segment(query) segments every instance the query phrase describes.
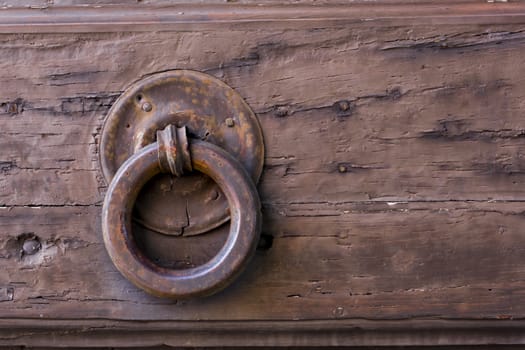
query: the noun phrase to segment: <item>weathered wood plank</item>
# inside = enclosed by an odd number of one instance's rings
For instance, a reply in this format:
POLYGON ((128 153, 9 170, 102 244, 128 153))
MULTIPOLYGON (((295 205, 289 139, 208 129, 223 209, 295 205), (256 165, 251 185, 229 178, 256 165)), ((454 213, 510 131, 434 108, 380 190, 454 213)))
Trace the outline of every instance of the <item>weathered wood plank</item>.
POLYGON ((212 72, 237 88, 258 113, 266 136, 267 164, 261 187, 265 198, 272 201, 419 200, 522 200, 524 123, 519 112, 522 107, 523 79, 515 70, 524 47, 520 28, 495 28, 478 32, 459 27, 435 36, 436 28, 406 35, 406 29, 378 31, 363 30, 350 34, 346 30, 324 31, 303 39, 298 32, 253 32, 254 46, 246 46, 241 38, 246 32, 218 32, 171 34, 100 34, 96 35, 4 37, 6 57, 24 57, 14 69, 8 68, 9 60, 4 60, 2 134, 2 187, 6 189, 2 198, 3 205, 99 203, 101 197, 95 188, 105 186, 99 175, 96 142, 105 113, 120 91, 136 77, 164 68, 196 68, 212 72), (13 193, 23 178, 32 178, 34 188, 46 188, 45 193, 13 193), (301 189, 306 183, 317 187, 309 194, 301 189), (29 69, 35 59, 42 64, 38 70, 29 69), (184 60, 174 64, 172 52, 184 60), (119 61, 106 60, 106 56, 119 56, 119 61), (205 45, 208 55, 198 54, 205 45), (317 179, 316 185, 310 182, 314 175, 317 179))
POLYGON ((395 26, 441 24, 500 24, 523 23, 525 15, 525 7, 522 1, 508 2, 499 0, 480 2, 474 0, 452 1, 418 1, 414 0, 402 1, 384 0, 372 1, 360 0, 349 3, 343 0, 311 2, 302 0, 298 1, 270 1, 265 3, 249 0, 233 4, 224 3, 217 0, 199 2, 179 1, 160 1, 154 4, 134 4, 102 1, 96 5, 89 1, 85 2, 67 1, 55 7, 53 3, 34 0, 28 3, 24 2, 14 6, 11 1, 0 5, 0 32, 6 33, 109 32, 124 32, 190 30, 201 30, 220 27, 247 28, 254 24, 264 26, 270 24, 273 28, 288 29, 310 28, 314 26, 325 27, 336 25, 355 25, 395 26))
MULTIPOLYGON (((522 321, 503 321, 488 326, 486 322, 472 321, 455 322, 445 321, 437 321, 415 322, 398 320, 379 323, 365 320, 349 321, 339 320, 335 322, 302 322, 300 326, 297 321, 287 322, 179 322, 175 323, 161 322, 148 322, 150 330, 144 331, 144 323, 134 322, 108 322, 104 320, 88 321, 69 320, 65 321, 48 320, 40 323, 30 330, 26 330, 27 320, 13 320, 8 326, 1 321, 0 335, 5 343, 18 344, 17 339, 22 338, 29 344, 38 344, 37 349, 46 346, 55 348, 60 347, 105 346, 124 347, 129 344, 135 347, 166 345, 176 347, 208 346, 212 348, 227 346, 235 347, 241 343, 245 346, 252 346, 274 348, 274 345, 311 347, 316 345, 323 346, 380 346, 384 349, 391 349, 385 345, 395 346, 418 345, 427 348, 428 344, 443 343, 445 338, 449 345, 458 345, 446 349, 464 349, 466 345, 481 345, 492 344, 490 347, 476 347, 483 349, 507 349, 515 347, 498 347, 493 344, 517 344, 523 341, 522 321), (485 331, 480 338, 479 328, 485 331), (247 338, 247 334, 254 335, 247 338)), ((436 350, 444 347, 428 347, 436 350)))
MULTIPOLYGON (((458 203, 413 203, 324 205, 320 204, 266 207, 264 231, 274 235, 273 247, 260 253, 239 281, 220 294, 202 300, 168 301, 148 296, 131 285, 115 270, 105 252, 98 227, 99 207, 15 208, 2 210, 1 264, 2 298, 0 310, 3 317, 96 318, 148 320, 221 320, 226 316, 231 320, 364 318, 373 319, 432 317, 443 318, 522 318, 525 314, 522 304, 524 279, 523 254, 525 243, 521 230, 524 218, 514 203, 491 203, 462 202, 458 203), (20 247, 26 234, 37 235, 43 248, 35 255, 20 255, 20 247)), ((183 260, 185 251, 179 248, 181 241, 172 239, 171 245, 183 260)))
MULTIPOLYGON (((186 0, 139 0, 132 4, 127 0, 55 0, 51 1, 43 0, 26 0, 22 1, 10 0, 3 0, 0 4, 0 6, 7 8, 49 8, 71 6, 87 6, 116 5, 133 5, 139 7, 150 8, 154 5, 165 5, 175 4, 179 5, 183 4, 187 5, 196 3, 201 5, 212 4, 220 4, 224 5, 225 1, 219 0, 202 0, 197 2, 193 2, 186 0)), ((236 0, 232 1, 228 1, 230 8, 234 8, 240 5, 248 4, 265 5, 299 5, 303 4, 312 5, 347 5, 350 3, 346 0, 265 0, 263 4, 260 0, 236 0)), ((374 4, 399 4, 399 0, 373 0, 374 4)), ((439 4, 445 4, 449 5, 457 4, 458 0, 440 0, 439 4)), ((404 4, 413 3, 423 4, 425 1, 419 0, 403 0, 404 4)), ((365 4, 371 2, 366 0, 354 0, 349 4, 365 4)), ((461 3, 480 3, 475 0, 462 0, 461 3)), ((432 0, 426 2, 431 5, 432 0)))
MULTIPOLYGON (((89 322, 76 320, 60 321, 49 320, 41 323, 30 330, 25 329, 28 320, 13 320, 4 333, 3 323, 0 335, 5 343, 18 344, 17 338, 23 338, 27 343, 38 344, 37 348, 47 346, 55 348, 60 347, 105 346, 122 347, 128 345, 135 347, 152 346, 156 349, 161 345, 176 347, 208 346, 215 349, 219 346, 239 347, 238 345, 274 348, 274 345, 310 347, 316 346, 350 346, 354 349, 371 349, 352 346, 378 346, 384 349, 389 349, 407 345, 426 346, 433 344, 443 344, 445 338, 448 345, 460 345, 445 348, 450 349, 465 349, 465 345, 482 345, 480 349, 515 349, 507 346, 499 347, 493 344, 518 344, 523 342, 522 321, 504 321, 488 326, 486 322, 472 321, 455 322, 443 321, 410 322, 398 320, 378 323, 364 320, 352 321, 339 320, 335 322, 302 322, 300 326, 298 322, 221 322, 220 326, 215 322, 179 322, 175 323, 159 322, 152 322, 147 325, 154 330, 144 331, 144 323, 134 322, 109 322, 98 320, 89 322), (481 337, 478 329, 484 329, 481 337), (491 347, 484 347, 488 343, 491 347)), ((435 350, 443 349, 443 346, 427 348, 435 350)))

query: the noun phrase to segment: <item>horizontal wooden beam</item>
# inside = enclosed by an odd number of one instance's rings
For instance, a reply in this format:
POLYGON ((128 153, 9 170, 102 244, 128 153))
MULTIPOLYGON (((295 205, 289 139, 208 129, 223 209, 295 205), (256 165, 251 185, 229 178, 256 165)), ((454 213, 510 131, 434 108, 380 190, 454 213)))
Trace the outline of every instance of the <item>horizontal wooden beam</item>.
POLYGON ((438 344, 442 346, 456 346, 525 344, 525 323, 521 321, 504 320, 494 321, 397 320, 387 321, 349 320, 325 321, 251 322, 141 322, 94 320, 60 320, 4 319, 0 321, 0 346, 20 345, 46 347, 76 347, 83 346, 124 347, 128 346, 141 347, 159 346, 194 347, 251 346, 430 346, 438 344))
POLYGON ((181 4, 161 6, 156 5, 74 6, 42 6, 23 8, 6 6, 0 9, 0 33, 103 32, 138 31, 160 31, 206 29, 221 26, 233 26, 237 29, 247 25, 269 23, 280 28, 300 29, 306 27, 315 27, 316 23, 333 26, 349 25, 347 24, 382 26, 450 24, 516 24, 525 23, 525 2, 509 3, 497 2, 427 2, 416 4, 409 1, 402 3, 354 3, 347 5, 283 5, 269 4, 262 6, 254 4, 181 4))

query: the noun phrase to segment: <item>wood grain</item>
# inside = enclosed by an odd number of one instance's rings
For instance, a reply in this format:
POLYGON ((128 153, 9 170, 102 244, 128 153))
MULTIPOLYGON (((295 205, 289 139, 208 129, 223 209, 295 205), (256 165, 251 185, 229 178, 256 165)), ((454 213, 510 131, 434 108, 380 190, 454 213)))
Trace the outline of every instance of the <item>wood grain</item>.
MULTIPOLYGON (((525 93, 522 57, 525 53, 525 22, 498 24, 413 25, 339 22, 313 16, 314 21, 273 27, 255 21, 172 30, 145 31, 27 34, 0 34, 0 206, 0 345, 58 346, 58 334, 70 346, 86 346, 81 337, 90 333, 100 346, 134 345, 227 346, 241 344, 243 332, 257 334, 248 345, 399 345, 523 343, 521 319, 525 318, 525 238, 523 234, 525 195, 525 121, 522 117, 525 93), (101 240, 100 212, 106 186, 98 163, 98 141, 104 117, 114 101, 131 82, 152 73, 172 69, 194 69, 212 74, 236 89, 256 112, 264 132, 266 151, 265 167, 259 189, 264 208, 263 232, 274 240, 259 252, 247 270, 234 285, 215 296, 199 300, 162 300, 146 295, 123 278, 112 265, 101 240), (22 253, 22 244, 27 237, 37 238, 43 247, 33 256, 22 253), (182 328, 162 344, 155 337, 182 328), (137 324, 144 331, 131 337, 137 324), (119 334, 112 338, 103 335, 114 330, 119 334), (201 333, 187 330, 202 326, 201 333), (417 327, 421 332, 409 337, 417 327)), ((193 265, 213 253, 227 226, 209 236, 173 241, 145 232, 145 237, 173 250, 167 255, 193 265)), ((504 21, 496 13, 489 22, 474 8, 482 23, 504 21)))
POLYGON ((349 25, 356 26, 419 26, 453 24, 469 24, 473 25, 490 24, 522 24, 525 16, 525 3, 521 1, 508 2, 499 0, 483 2, 472 0, 418 1, 414 0, 402 1, 385 0, 373 1, 360 0, 354 1, 337 0, 323 1, 280 1, 272 0, 264 2, 249 0, 243 0, 237 3, 218 0, 191 2, 186 1, 132 2, 128 1, 88 0, 57 0, 57 7, 52 0, 36 0, 20 2, 11 1, 0 3, 0 33, 20 33, 123 32, 140 32, 185 30, 198 31, 214 29, 219 27, 250 31, 254 25, 290 30, 320 28, 349 25))

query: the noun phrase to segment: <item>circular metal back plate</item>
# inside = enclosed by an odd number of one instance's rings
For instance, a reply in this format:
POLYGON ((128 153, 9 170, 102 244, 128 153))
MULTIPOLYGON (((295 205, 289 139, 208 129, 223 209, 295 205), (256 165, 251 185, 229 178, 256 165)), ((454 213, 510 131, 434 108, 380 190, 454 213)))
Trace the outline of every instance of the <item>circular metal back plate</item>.
MULTIPOLYGON (((235 157, 243 166, 254 182, 257 183, 262 171, 264 156, 264 150, 262 133, 256 116, 242 98, 231 88, 219 80, 207 74, 186 70, 174 70, 149 76, 133 84, 120 96, 110 110, 103 127, 100 148, 100 162, 105 179, 109 183, 122 163, 138 150, 155 141, 156 131, 172 123, 179 127, 186 126, 190 138, 204 140, 219 146, 235 157)), ((229 211, 226 198, 216 184, 206 176, 196 172, 179 178, 166 174, 157 176, 143 188, 135 205, 134 219, 149 229, 166 234, 187 236, 204 233, 220 225, 229 219, 229 211)))

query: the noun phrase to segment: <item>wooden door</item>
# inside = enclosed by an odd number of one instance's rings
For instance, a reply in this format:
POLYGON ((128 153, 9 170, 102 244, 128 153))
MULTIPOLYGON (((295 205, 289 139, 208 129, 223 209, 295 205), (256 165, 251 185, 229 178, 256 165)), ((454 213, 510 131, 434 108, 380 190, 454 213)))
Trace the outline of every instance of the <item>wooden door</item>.
MULTIPOLYGON (((0 321, 1 346, 183 346, 370 346, 522 344, 525 310, 524 202, 525 198, 525 67, 525 6, 524 2, 446 1, 308 1, 278 2, 234 1, 176 2, 63 0, 7 1, 0 2, 0 321), (264 167, 257 189, 262 203, 262 240, 253 260, 233 284, 211 297, 174 300, 154 297, 133 285, 116 270, 103 245, 101 225, 102 205, 108 184, 102 175, 99 152, 101 129, 112 105, 131 84, 151 74, 182 69, 194 70, 211 75, 233 88, 254 111, 263 132, 265 150, 264 167)), ((198 264, 200 256, 212 255, 228 228, 228 224, 209 234, 170 243, 174 259, 198 264)), ((154 254, 165 242, 161 235, 146 233, 154 254)))

